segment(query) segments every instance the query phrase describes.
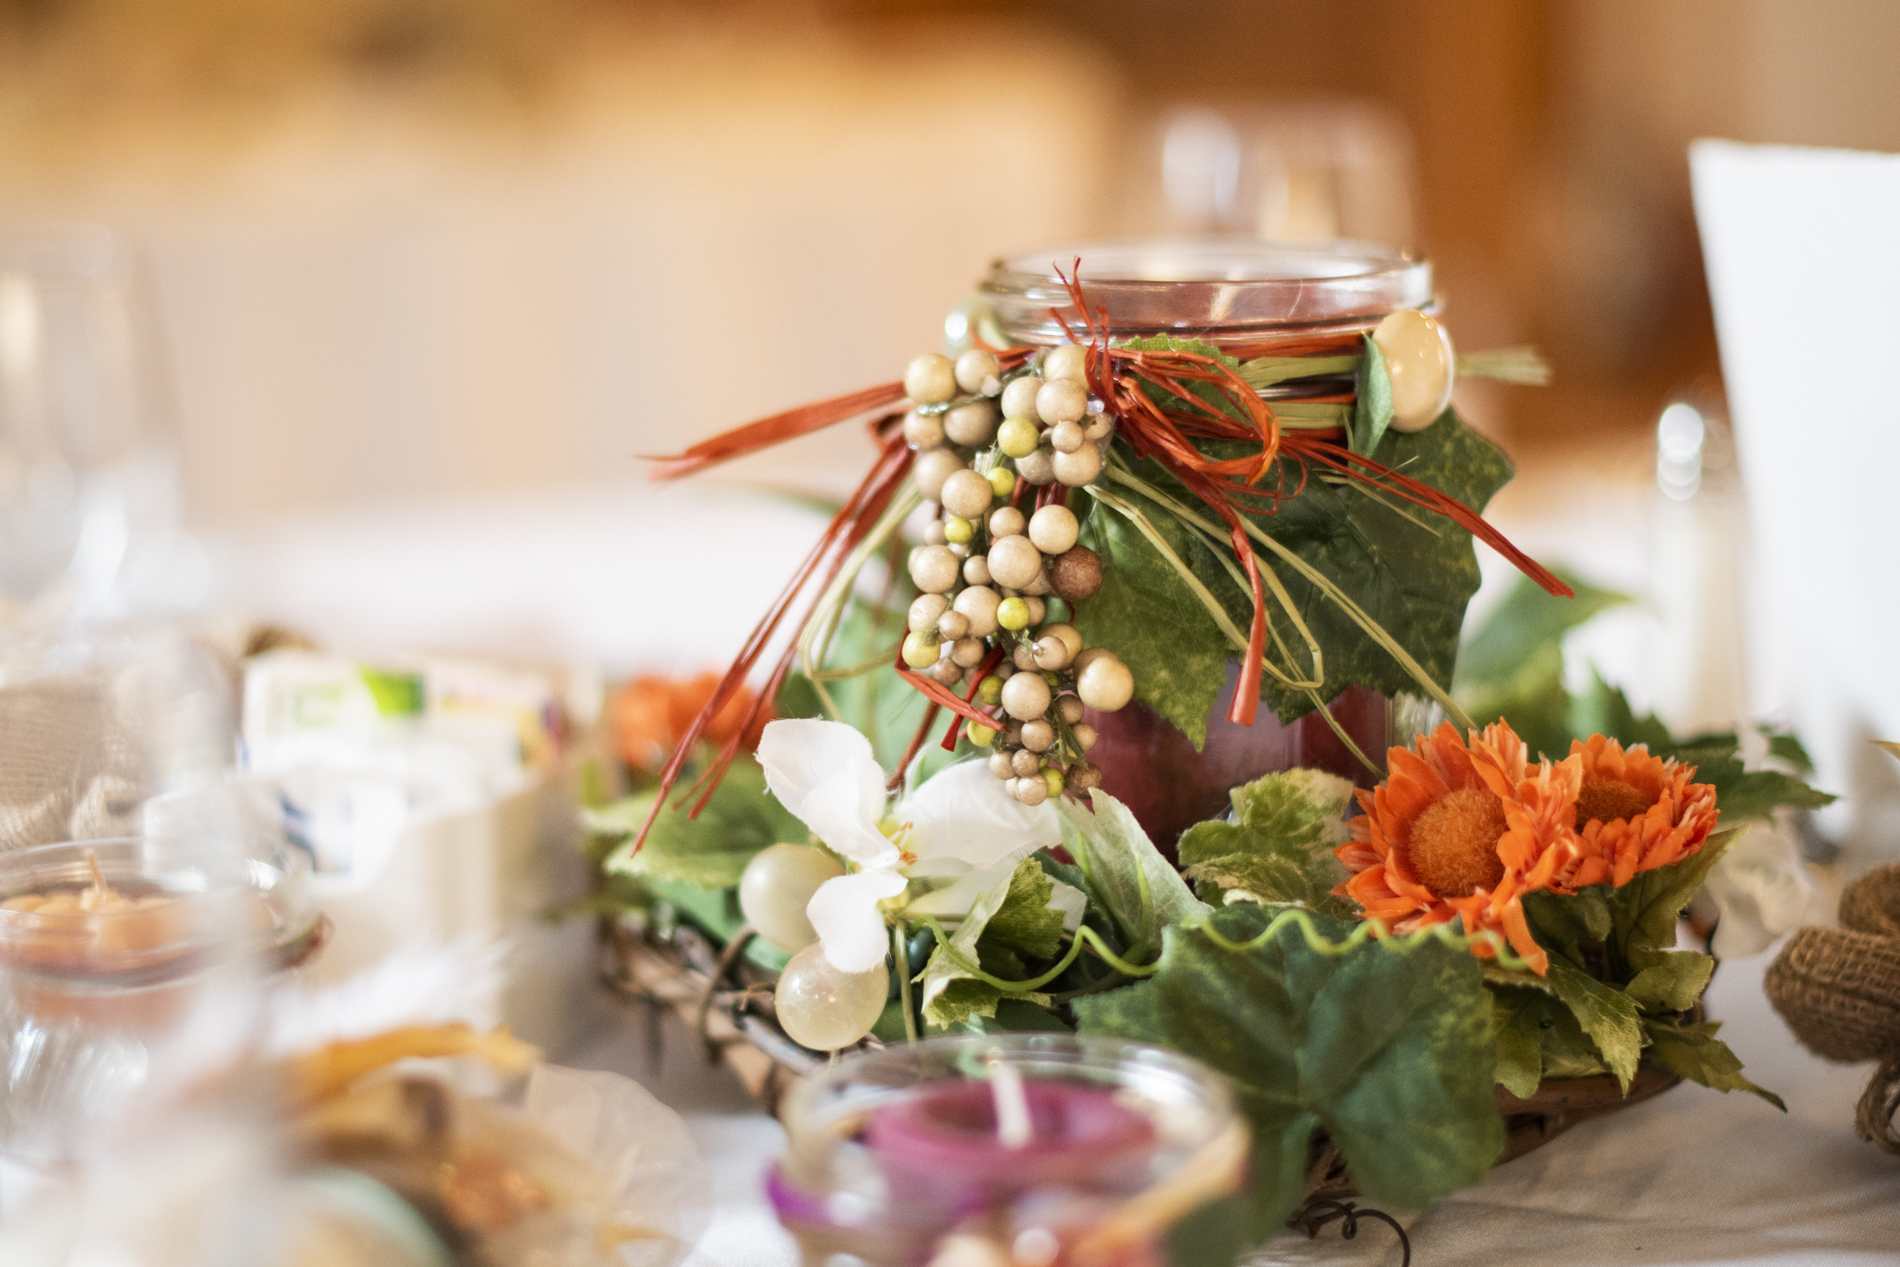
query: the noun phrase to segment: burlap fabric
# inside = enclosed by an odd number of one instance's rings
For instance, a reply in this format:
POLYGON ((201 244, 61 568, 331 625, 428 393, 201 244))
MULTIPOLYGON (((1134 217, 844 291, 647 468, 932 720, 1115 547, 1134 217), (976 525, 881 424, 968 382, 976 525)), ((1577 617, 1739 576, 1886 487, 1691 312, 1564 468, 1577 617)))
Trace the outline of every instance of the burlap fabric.
POLYGON ((1858 1106, 1856 1126, 1861 1136, 1900 1156, 1900 1136, 1893 1121, 1900 1106, 1900 862, 1874 870, 1846 887, 1839 907, 1840 928, 1799 928, 1765 975, 1767 996, 1800 1041, 1819 1055, 1836 1060, 1881 1062, 1858 1106))
POLYGON ((67 840, 104 838, 137 831, 146 756, 137 737, 136 704, 110 674, 96 670, 32 679, 0 688, 0 852, 67 840))

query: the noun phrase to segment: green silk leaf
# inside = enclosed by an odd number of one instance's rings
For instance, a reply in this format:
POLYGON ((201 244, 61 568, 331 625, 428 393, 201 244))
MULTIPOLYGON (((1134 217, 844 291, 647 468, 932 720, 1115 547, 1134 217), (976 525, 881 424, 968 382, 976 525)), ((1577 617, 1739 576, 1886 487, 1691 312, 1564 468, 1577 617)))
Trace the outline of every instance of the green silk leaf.
POLYGON ((1624 991, 1590 977, 1561 957, 1551 956, 1546 977, 1554 994, 1570 1011, 1583 1031, 1589 1036, 1603 1060, 1626 1092, 1640 1060, 1644 1041, 1639 1012, 1634 1001, 1624 991))
POLYGON ((1063 844, 1083 873, 1091 905, 1098 904, 1119 930, 1122 945, 1151 953, 1161 945, 1161 930, 1208 913, 1210 908, 1195 897, 1178 871, 1160 854, 1124 803, 1096 788, 1090 792, 1092 812, 1063 797, 1058 804, 1063 826, 1063 844))
POLYGON ((1364 351, 1357 368, 1355 388, 1355 404, 1350 437, 1350 451, 1365 456, 1373 454, 1385 434, 1394 412, 1391 385, 1382 351, 1369 334, 1363 336, 1364 351))
MULTIPOLYGON (((1231 648, 1221 629, 1168 560, 1138 528, 1117 512, 1095 505, 1083 526, 1081 541, 1100 556, 1104 574, 1101 589, 1075 612, 1073 623, 1089 646, 1107 647, 1127 665, 1135 682, 1135 699, 1169 720, 1200 749, 1205 743, 1207 719, 1225 685, 1231 648)), ((1181 524, 1158 506, 1131 493, 1127 496, 1183 561, 1201 560, 1196 574, 1219 568, 1181 524)))
POLYGON ((1645 1024, 1651 1043, 1649 1054, 1653 1060, 1685 1078, 1720 1091, 1742 1090, 1755 1094, 1786 1113, 1787 1107, 1780 1097, 1742 1077, 1742 1062, 1715 1034, 1719 1026, 1717 1021, 1682 1027, 1663 1020, 1651 1020, 1645 1024))
POLYGON ((583 824, 590 833, 624 841, 605 858, 604 869, 611 873, 673 880, 712 889, 736 885, 747 863, 758 851, 779 842, 803 843, 811 839, 808 828, 767 793, 762 768, 750 757, 736 759, 697 818, 689 817, 689 806, 668 806, 656 818, 641 850, 633 852, 632 843, 653 805, 652 791, 600 807, 582 809, 583 824))
POLYGON ((1354 914, 1355 904, 1333 895, 1331 890, 1349 877, 1332 852, 1349 834, 1344 815, 1352 801, 1353 785, 1345 779, 1317 770, 1297 769, 1268 775, 1232 790, 1232 821, 1208 821, 1191 826, 1178 843, 1178 857, 1184 872, 1199 885, 1204 896, 1267 903, 1293 903, 1344 918, 1354 914))
MULTIPOLYGON (((1059 949, 1063 915, 1047 907, 1054 885, 1036 861, 1027 858, 1008 876, 977 899, 946 945, 938 944, 918 979, 922 986, 923 1015, 926 1025, 943 1029, 980 1017, 993 1017, 1006 992, 970 972, 970 963, 1001 979, 1021 978, 1024 956, 1047 958, 1059 949)), ((1029 993, 1012 996, 1047 1004, 1047 995, 1029 993)))
MULTIPOLYGON (((1477 961, 1464 951, 1430 940, 1400 951, 1375 940, 1334 955, 1315 951, 1295 924, 1286 924, 1258 948, 1236 953, 1216 943, 1197 928, 1169 928, 1158 972, 1146 981, 1074 1002, 1081 1031, 1150 1041, 1197 1057, 1233 1078, 1255 1133, 1253 1208, 1229 1222, 1269 1230, 1285 1219, 1300 1198, 1307 1145, 1317 1125, 1337 1144, 1368 1199, 1417 1209, 1484 1176, 1503 1146, 1504 1130, 1491 1089, 1496 1062, 1491 1005, 1477 961)), ((1206 925, 1231 942, 1245 942, 1264 931, 1277 911, 1243 902, 1212 914, 1206 925)), ((1349 935, 1352 924, 1315 915, 1319 932, 1336 941, 1349 935)))

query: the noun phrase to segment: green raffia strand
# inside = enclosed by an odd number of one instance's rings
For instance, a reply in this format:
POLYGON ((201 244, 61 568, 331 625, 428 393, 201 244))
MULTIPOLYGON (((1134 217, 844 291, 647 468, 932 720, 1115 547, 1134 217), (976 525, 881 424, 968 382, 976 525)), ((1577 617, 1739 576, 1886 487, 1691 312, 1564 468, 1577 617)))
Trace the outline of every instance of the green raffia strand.
POLYGON ((903 1012, 906 1041, 916 1042, 919 1037, 913 1007, 907 943, 905 926, 899 921, 892 924, 893 942, 893 954, 898 973, 901 1007, 903 1012))
POLYGON ((1539 349, 1528 344, 1499 349, 1485 350, 1456 356, 1456 374, 1461 377, 1484 378, 1521 385, 1546 386, 1552 381, 1552 368, 1539 349))
MULTIPOLYGON (((1362 921, 1343 941, 1334 942, 1316 928, 1310 912, 1297 906, 1281 910, 1258 935, 1243 942, 1232 941, 1216 930, 1207 919, 1190 920, 1180 927, 1197 932, 1222 950, 1243 955, 1265 946, 1282 928, 1295 924, 1311 951, 1331 957, 1342 956, 1371 941, 1395 953, 1408 954, 1428 942, 1436 941, 1454 949, 1469 952, 1475 945, 1491 946, 1496 966, 1511 971, 1527 971, 1530 965, 1513 952, 1504 938, 1487 930, 1469 935, 1457 931, 1450 921, 1404 934, 1393 934, 1385 922, 1375 918, 1362 921)), ((1131 964, 1116 956, 1086 924, 1078 929, 1070 947, 1054 968, 1033 980, 1014 982, 991 975, 950 947, 948 936, 934 917, 924 917, 950 960, 967 975, 1009 994, 1033 993, 1060 977, 1079 956, 1085 941, 1106 965, 1130 978, 1147 978, 1160 970, 1161 960, 1144 965, 1131 964)))
POLYGON ((1291 401, 1273 401, 1268 403, 1276 420, 1285 429, 1320 429, 1349 428, 1354 407, 1350 404, 1291 401))
MULTIPOLYGON (((1440 704, 1457 724, 1467 730, 1476 730, 1476 724, 1423 669, 1408 651, 1327 577, 1255 525, 1247 515, 1241 513, 1240 520, 1247 535, 1266 547, 1304 577, 1334 603, 1377 644, 1387 651, 1433 700, 1440 704)), ((1205 531, 1212 532, 1211 526, 1177 501, 1135 477, 1118 463, 1109 468, 1110 477, 1157 501, 1184 521, 1198 522, 1205 531)), ((1272 569, 1261 567, 1263 577, 1272 575, 1272 569)), ((1291 611, 1290 601, 1282 604, 1291 611)))
POLYGON ((822 664, 864 566, 885 544, 923 500, 913 484, 907 479, 901 496, 895 497, 879 521, 844 561, 837 575, 814 606, 796 641, 798 665, 810 681, 829 715, 835 720, 842 720, 841 711, 825 686, 826 682, 870 672, 889 661, 889 656, 825 676, 822 664))
POLYGON ((1345 377, 1355 374, 1360 358, 1358 353, 1332 356, 1286 357, 1265 356, 1242 362, 1238 370, 1239 377, 1257 391, 1294 379, 1325 376, 1345 377))

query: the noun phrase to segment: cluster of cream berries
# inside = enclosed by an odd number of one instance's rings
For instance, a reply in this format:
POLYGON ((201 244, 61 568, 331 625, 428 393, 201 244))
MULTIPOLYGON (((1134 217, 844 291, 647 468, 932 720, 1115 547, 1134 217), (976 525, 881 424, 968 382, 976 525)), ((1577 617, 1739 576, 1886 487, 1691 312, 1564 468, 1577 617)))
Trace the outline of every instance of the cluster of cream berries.
POLYGON ((1072 606, 1094 596, 1102 581, 1098 555, 1078 543, 1079 519, 1060 499, 1050 499, 1027 515, 1011 503, 1021 484, 1081 487, 1099 477, 1114 423, 1088 395, 1083 347, 1065 346, 1044 351, 1036 363, 1003 377, 996 356, 977 349, 953 361, 940 355, 919 356, 907 368, 904 385, 913 407, 903 423, 907 441, 918 451, 912 475, 920 492, 943 510, 909 560, 910 576, 921 593, 910 609, 904 662, 953 690, 998 647, 1005 656, 976 686, 975 702, 1001 711, 997 726, 970 725, 970 741, 991 748, 990 767, 1017 800, 1033 806, 1065 790, 1099 787, 1101 772, 1085 760, 1096 733, 1083 719, 1085 707, 1107 713, 1124 707, 1134 694, 1131 671, 1106 648, 1085 649, 1074 625, 1051 617, 1050 595, 1072 606))

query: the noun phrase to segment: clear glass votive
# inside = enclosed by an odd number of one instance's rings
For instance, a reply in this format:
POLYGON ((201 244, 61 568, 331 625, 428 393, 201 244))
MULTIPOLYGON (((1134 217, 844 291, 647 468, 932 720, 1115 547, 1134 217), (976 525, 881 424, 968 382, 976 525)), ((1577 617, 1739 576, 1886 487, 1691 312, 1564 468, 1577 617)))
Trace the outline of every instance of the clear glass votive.
POLYGON ((61 843, 0 853, 0 1110, 0 1150, 35 1160, 63 1157, 86 1124, 122 1103, 150 1077, 155 1056, 215 991, 242 990, 247 982, 303 963, 320 948, 324 926, 311 894, 307 861, 291 848, 249 858, 151 836, 61 843))
POLYGON ((1179 1219, 1239 1186, 1249 1137, 1226 1079, 1197 1061, 1143 1044, 1069 1034, 1021 1034, 935 1039, 847 1057, 796 1086, 781 1112, 789 1135, 787 1155, 768 1175, 768 1195, 809 1267, 923 1267, 934 1262, 1013 1262, 1049 1267, 1143 1267, 1161 1262, 1161 1238, 1179 1219))

